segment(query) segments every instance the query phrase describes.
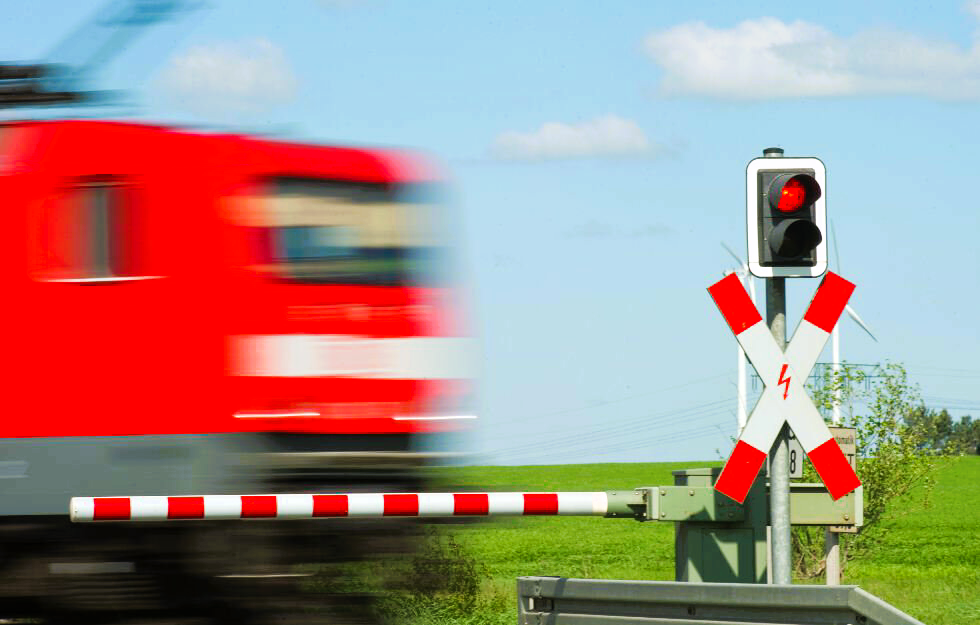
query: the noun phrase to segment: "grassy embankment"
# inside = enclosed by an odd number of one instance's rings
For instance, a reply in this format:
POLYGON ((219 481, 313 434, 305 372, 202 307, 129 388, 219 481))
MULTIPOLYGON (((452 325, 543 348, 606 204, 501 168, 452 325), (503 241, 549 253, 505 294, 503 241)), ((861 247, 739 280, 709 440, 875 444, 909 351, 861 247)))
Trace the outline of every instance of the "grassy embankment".
MULTIPOLYGON (((673 524, 641 523, 624 519, 535 517, 499 519, 492 522, 441 526, 435 532, 444 537, 451 535, 462 557, 475 564, 481 587, 476 606, 468 612, 441 606, 436 602, 415 604, 399 603, 399 609, 410 608, 400 620, 420 625, 427 623, 513 623, 516 613, 515 579, 521 575, 547 575, 615 579, 673 580, 674 575, 673 524)), ((980 622, 980 487, 980 457, 967 457, 953 461, 940 472, 930 508, 900 514, 882 524, 878 546, 871 553, 846 565, 843 582, 856 584, 930 625, 963 625, 980 622)), ((466 467, 441 470, 446 489, 471 489, 539 491, 629 489, 637 486, 671 484, 673 469, 707 466, 711 463, 661 464, 657 463, 512 467, 466 467)))

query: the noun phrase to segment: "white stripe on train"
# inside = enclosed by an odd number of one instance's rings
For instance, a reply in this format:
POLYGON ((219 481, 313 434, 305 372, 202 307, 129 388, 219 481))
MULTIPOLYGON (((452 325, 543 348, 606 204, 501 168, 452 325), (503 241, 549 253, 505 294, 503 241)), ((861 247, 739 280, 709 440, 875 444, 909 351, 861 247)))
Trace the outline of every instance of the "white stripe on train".
POLYGON ((362 336, 297 334, 293 335, 241 335, 232 337, 233 374, 243 376, 278 377, 326 377, 330 376, 381 379, 470 379, 475 377, 475 340, 463 337, 424 337, 370 338, 362 336))

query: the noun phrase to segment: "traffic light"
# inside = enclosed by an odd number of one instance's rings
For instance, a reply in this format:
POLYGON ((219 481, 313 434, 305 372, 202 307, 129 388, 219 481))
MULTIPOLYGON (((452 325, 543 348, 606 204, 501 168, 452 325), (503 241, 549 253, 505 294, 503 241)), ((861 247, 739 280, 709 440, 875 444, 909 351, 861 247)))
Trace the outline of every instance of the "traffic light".
MULTIPOLYGON (((765 157, 752 160, 747 166, 747 221, 749 268, 756 277, 818 277, 826 271, 827 265, 825 182, 826 177, 824 164, 818 158, 799 158, 765 157)), ((775 150, 766 154, 782 152, 775 150)))

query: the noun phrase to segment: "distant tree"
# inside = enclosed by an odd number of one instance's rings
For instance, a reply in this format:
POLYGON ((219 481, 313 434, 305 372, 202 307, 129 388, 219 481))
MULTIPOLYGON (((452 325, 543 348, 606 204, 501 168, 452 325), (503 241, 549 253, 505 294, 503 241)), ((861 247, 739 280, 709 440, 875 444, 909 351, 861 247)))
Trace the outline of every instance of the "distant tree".
POLYGON ((948 450, 953 443, 954 426, 952 417, 946 409, 937 412, 928 408, 923 404, 913 408, 911 412, 906 416, 906 424, 917 431, 923 437, 922 448, 936 450, 948 450))
POLYGON ((960 421, 953 425, 950 440, 951 446, 958 452, 967 454, 980 455, 980 420, 974 420, 967 416, 962 416, 960 421))
POLYGON ((970 416, 962 416, 958 422, 954 422, 952 417, 946 409, 936 411, 921 405, 914 409, 906 418, 907 425, 919 431, 924 438, 922 449, 939 450, 952 454, 977 454, 980 443, 980 421, 973 421, 970 416))

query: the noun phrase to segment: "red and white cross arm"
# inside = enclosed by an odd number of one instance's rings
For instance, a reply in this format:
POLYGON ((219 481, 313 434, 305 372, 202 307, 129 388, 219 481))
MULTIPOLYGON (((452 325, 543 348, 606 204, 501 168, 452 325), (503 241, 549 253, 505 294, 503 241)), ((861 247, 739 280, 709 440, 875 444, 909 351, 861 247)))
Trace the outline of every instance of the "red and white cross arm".
POLYGON ((116 521, 167 521, 190 520, 269 519, 288 520, 330 518, 430 517, 476 516, 523 516, 546 515, 573 516, 605 516, 609 510, 608 494, 604 492, 556 492, 546 493, 492 492, 488 493, 377 493, 169 496, 93 497, 72 497, 70 504, 70 517, 73 522, 116 521))
POLYGON ((766 386, 715 486, 716 489, 739 502, 743 501, 784 421, 790 425, 831 495, 836 500, 858 487, 860 482, 804 388, 803 381, 813 367, 854 289, 854 284, 829 271, 821 283, 785 352, 781 351, 738 278, 733 273, 707 289, 766 386))

